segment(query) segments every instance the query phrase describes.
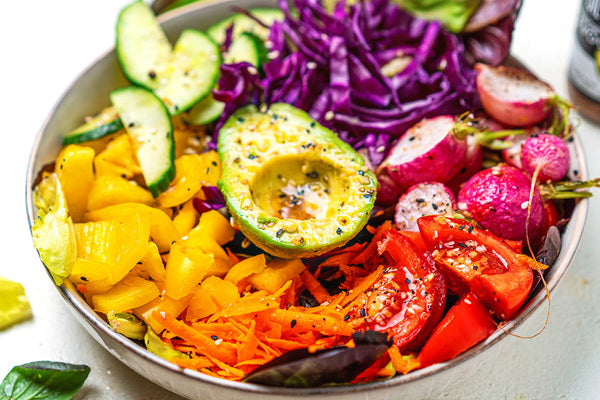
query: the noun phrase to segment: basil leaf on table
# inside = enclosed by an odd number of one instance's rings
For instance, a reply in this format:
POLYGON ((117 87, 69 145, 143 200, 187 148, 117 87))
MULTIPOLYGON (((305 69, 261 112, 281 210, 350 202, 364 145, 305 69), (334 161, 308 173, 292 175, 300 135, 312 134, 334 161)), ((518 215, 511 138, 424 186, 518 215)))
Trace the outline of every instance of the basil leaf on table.
POLYGON ((0 400, 24 400, 28 399, 45 400, 66 400, 71 398, 79 389, 83 384, 91 369, 85 365, 78 365, 59 362, 40 361, 25 364, 14 367, 4 379, 0 385, 0 400))

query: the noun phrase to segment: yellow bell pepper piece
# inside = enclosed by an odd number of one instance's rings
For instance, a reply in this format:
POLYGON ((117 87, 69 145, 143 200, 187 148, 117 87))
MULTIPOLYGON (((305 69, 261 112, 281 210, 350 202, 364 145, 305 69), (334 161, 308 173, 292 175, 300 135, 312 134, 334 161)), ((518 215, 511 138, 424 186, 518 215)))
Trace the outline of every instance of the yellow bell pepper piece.
POLYGON ((157 199, 161 207, 167 208, 177 206, 184 203, 192 198, 201 188, 202 166, 199 155, 194 154, 180 156, 175 161, 175 165, 176 175, 168 189, 159 195, 157 199))
POLYGON ((207 272, 214 262, 214 256, 204 253, 201 249, 195 248, 188 248, 178 242, 172 245, 166 266, 165 289, 167 295, 175 299, 180 299, 189 294, 201 283, 207 272))
POLYGON ((149 219, 145 215, 134 214, 129 219, 92 222, 74 224, 78 257, 100 262, 110 266, 106 276, 108 283, 115 284, 127 275, 146 252, 149 239, 150 225, 149 219))
POLYGON ((209 316, 215 313, 220 309, 219 305, 215 302, 210 294, 207 290, 200 287, 192 296, 187 310, 185 316, 186 316, 186 320, 191 321, 198 320, 209 316))
POLYGON ((86 219, 94 221, 129 218, 133 214, 146 215, 150 222, 150 236, 158 247, 159 252, 163 253, 169 251, 171 243, 180 237, 173 222, 165 212, 157 208, 138 203, 122 203, 91 211, 85 214, 86 219))
POLYGON ((275 292, 283 286, 287 281, 292 279, 299 275, 305 268, 304 265, 300 259, 283 259, 275 258, 269 262, 264 270, 258 273, 252 274, 247 278, 253 287, 259 290, 265 290, 271 293, 275 292))
POLYGON ((96 178, 93 183, 90 190, 87 201, 87 210, 95 210, 117 204, 130 202, 141 203, 148 205, 154 204, 154 199, 150 192, 138 185, 133 181, 127 180, 119 176, 113 175, 104 175, 96 178))
POLYGON ((57 157, 55 164, 55 170, 61 184, 73 222, 81 222, 87 206, 87 197, 94 180, 94 175, 93 162, 95 153, 93 149, 89 147, 74 144, 64 147, 57 157))
POLYGON ((108 275, 111 268, 110 266, 102 262, 80 258, 78 258, 75 263, 68 279, 75 284, 84 286, 86 294, 94 295, 106 292, 115 285, 108 283, 108 275))
POLYGON ((214 257, 214 263, 208 270, 206 276, 216 276, 222 278, 227 274, 233 265, 233 262, 228 257, 227 259, 219 257, 214 257))
POLYGON ((193 205, 193 199, 190 199, 182 205, 173 219, 173 222, 175 226, 177 231, 181 237, 188 235, 192 228, 196 225, 198 217, 198 213, 193 205))
POLYGON ((191 248, 199 248, 206 253, 214 255, 215 257, 219 257, 224 259, 228 258, 226 251, 205 231, 198 231, 195 229, 190 232, 190 233, 186 239, 182 240, 182 242, 186 247, 191 248))
MULTIPOLYGON (((185 296, 180 299, 175 299, 170 297, 164 293, 161 293, 160 296, 146 304, 133 309, 134 314, 144 321, 154 332, 161 332, 165 329, 161 324, 154 319, 153 315, 154 311, 164 312, 174 316, 180 315, 190 302, 192 294, 185 296)), ((157 285, 161 291, 160 284, 157 285)))
POLYGON ((173 131, 175 146, 175 158, 185 154, 197 154, 202 153, 204 146, 203 138, 205 134, 205 126, 192 126, 185 123, 179 115, 171 118, 173 127, 173 131))
POLYGON ((212 276, 205 279, 199 288, 206 290, 211 296, 217 305, 221 308, 231 305, 240 299, 239 291, 236 285, 230 282, 214 276, 212 276))
POLYGON ((218 180, 220 179, 222 170, 221 169, 221 164, 219 156, 216 151, 212 150, 201 154, 199 156, 201 163, 201 170, 203 173, 201 180, 204 185, 211 186, 217 186, 218 180))
POLYGON ((210 236, 221 246, 233 240, 235 233, 235 229, 232 227, 227 218, 217 211, 215 210, 211 210, 201 214, 198 225, 190 232, 188 236, 191 237, 198 234, 205 234, 210 236))
POLYGON ((92 300, 95 310, 105 314, 111 311, 116 313, 121 312, 139 307, 153 300, 159 296, 159 289, 154 283, 144 279, 135 275, 130 275, 118 283, 107 292, 93 296, 92 300))
POLYGON ((98 154, 94 160, 94 165, 97 176, 108 175, 114 175, 129 179, 137 175, 141 174, 141 168, 137 160, 129 135, 125 134, 121 134, 107 144, 106 148, 102 152, 98 154))
POLYGON ((236 264, 231 268, 227 274, 224 279, 236 285, 243 279, 253 274, 259 273, 263 271, 266 267, 266 262, 264 254, 259 254, 259 255, 245 259, 236 264))
POLYGON ((164 281, 167 273, 157 246, 154 242, 149 242, 147 246, 147 250, 143 257, 133 270, 135 272, 140 276, 146 279, 150 278, 156 281, 164 281))
POLYGON ((239 292, 237 286, 230 282, 214 276, 205 279, 192 297, 186 315, 187 320, 195 320, 203 318, 213 314, 219 310, 236 302, 240 299, 239 292))

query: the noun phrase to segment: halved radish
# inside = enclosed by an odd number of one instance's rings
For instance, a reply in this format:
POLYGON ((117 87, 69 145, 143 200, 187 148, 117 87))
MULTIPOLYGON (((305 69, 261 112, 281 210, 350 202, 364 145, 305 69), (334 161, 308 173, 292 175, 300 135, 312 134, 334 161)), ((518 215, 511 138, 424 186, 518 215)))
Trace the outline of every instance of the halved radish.
POLYGON ((490 116, 500 122, 512 127, 523 127, 538 124, 547 117, 552 107, 551 101, 555 96, 554 90, 547 84, 539 80, 532 74, 524 70, 506 66, 491 67, 484 64, 476 64, 475 69, 478 73, 476 80, 477 91, 484 109, 490 116))
POLYGON ((402 192, 414 184, 428 181, 447 182, 459 172, 464 163, 466 151, 466 140, 453 133, 457 120, 451 116, 440 116, 430 119, 425 119, 408 129, 393 147, 387 157, 379 167, 377 171, 378 175, 387 175, 397 184, 402 192))
POLYGON ((443 184, 438 182, 424 182, 410 187, 400 198, 396 206, 395 219, 396 228, 400 230, 418 231, 417 219, 423 216, 430 215, 442 215, 451 216, 456 208, 456 200, 450 189, 443 184))

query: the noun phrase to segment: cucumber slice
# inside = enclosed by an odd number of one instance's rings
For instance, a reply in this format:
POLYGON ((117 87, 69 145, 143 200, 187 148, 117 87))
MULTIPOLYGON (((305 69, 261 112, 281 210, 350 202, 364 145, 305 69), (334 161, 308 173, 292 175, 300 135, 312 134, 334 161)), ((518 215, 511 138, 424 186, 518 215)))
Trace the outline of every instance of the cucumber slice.
MULTIPOLYGON (((239 13, 223 20, 209 28, 207 32, 216 42, 220 44, 224 43, 226 35, 226 31, 232 23, 234 25, 233 32, 233 39, 237 38, 244 32, 251 32, 264 41, 268 38, 269 30, 244 14, 239 13)), ((276 21, 280 21, 284 19, 284 15, 281 10, 273 8, 255 8, 248 11, 267 26, 271 26, 276 21)))
POLYGON ((243 62, 248 62, 257 67, 260 65, 260 61, 261 45, 264 49, 264 46, 257 36, 248 32, 243 32, 242 34, 233 40, 227 52, 224 57, 224 63, 229 64, 243 62))
POLYGON ((182 116, 185 122, 192 125, 204 125, 214 121, 223 113, 225 105, 224 103, 214 99, 212 93, 209 93, 208 95, 197 103, 185 113, 182 116))
POLYGON ((172 47, 149 6, 139 0, 122 9, 117 20, 116 35, 116 54, 125 75, 134 84, 154 89, 159 85, 159 78, 168 64, 171 57, 172 47))
POLYGON ((199 31, 189 29, 183 31, 173 49, 149 6, 142 1, 138 0, 122 10, 117 21, 117 43, 116 47, 117 57, 126 76, 133 83, 151 90, 165 103, 171 115, 176 115, 184 111, 206 95, 215 84, 218 76, 221 57, 218 45, 207 35, 199 31))
MULTIPOLYGON (((266 57, 266 50, 261 39, 249 32, 243 32, 238 38, 234 39, 228 51, 224 57, 224 63, 236 63, 245 61, 250 63, 257 67, 260 66, 266 57)), ((185 113, 183 114, 183 118, 186 123, 194 125, 203 125, 214 121, 223 113, 225 105, 222 102, 215 100, 211 93, 209 93, 185 113)))
POLYGON ((188 109, 199 100, 206 96, 215 85, 218 79, 221 56, 219 46, 206 34, 196 30, 188 29, 183 31, 175 46, 171 59, 165 72, 159 76, 160 84, 153 92, 165 103, 171 115, 176 115, 188 109))
POLYGON ((167 109, 157 96, 151 92, 141 87, 130 86, 112 91, 110 95, 111 102, 117 111, 128 133, 136 145, 136 152, 147 187, 155 198, 168 188, 170 183, 175 178, 175 169, 174 162, 175 154, 172 123, 167 109))
POLYGON ((95 140, 123 129, 123 125, 115 108, 113 107, 107 107, 87 122, 80 126, 63 137, 63 145, 74 144, 95 140))

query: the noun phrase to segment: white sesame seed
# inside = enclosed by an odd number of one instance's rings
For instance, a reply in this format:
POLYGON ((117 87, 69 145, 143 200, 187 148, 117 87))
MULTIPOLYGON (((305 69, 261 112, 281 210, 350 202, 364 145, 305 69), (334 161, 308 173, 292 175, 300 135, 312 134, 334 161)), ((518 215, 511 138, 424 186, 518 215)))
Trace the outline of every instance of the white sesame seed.
POLYGON ((521 203, 520 207, 524 210, 528 208, 529 204, 529 201, 523 201, 525 202, 521 203))
POLYGON ((332 120, 335 116, 334 112, 330 110, 326 112, 325 117, 324 115, 325 120, 332 120))

